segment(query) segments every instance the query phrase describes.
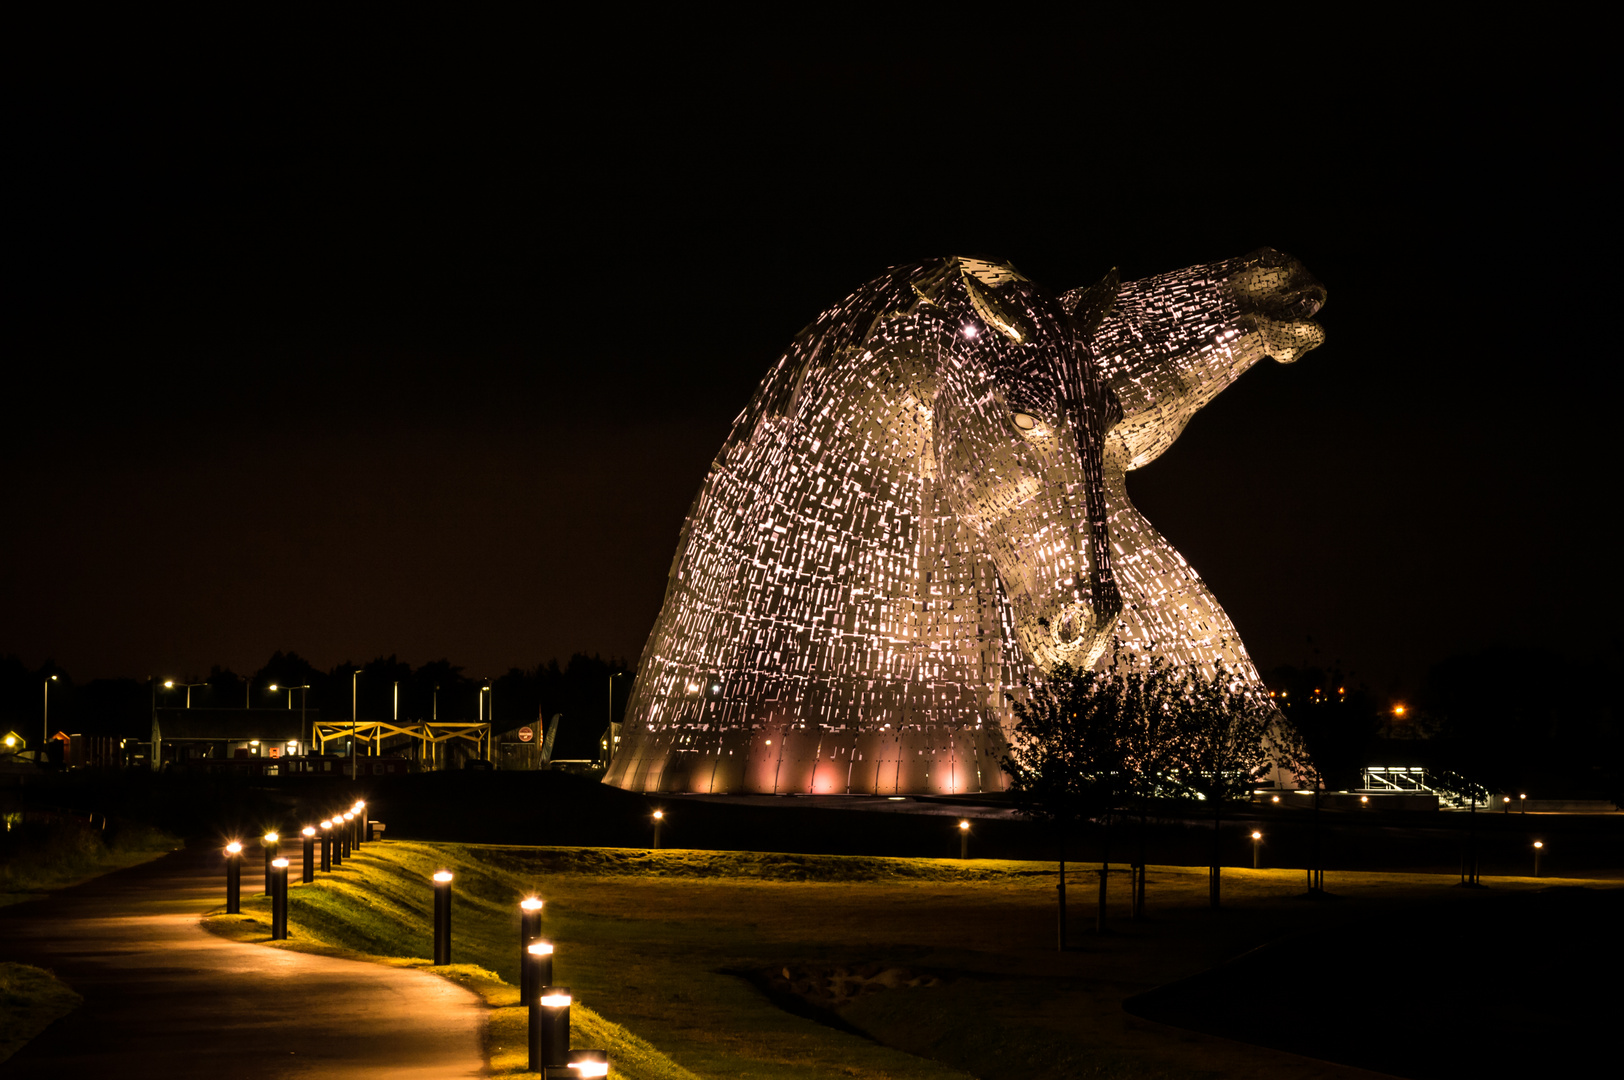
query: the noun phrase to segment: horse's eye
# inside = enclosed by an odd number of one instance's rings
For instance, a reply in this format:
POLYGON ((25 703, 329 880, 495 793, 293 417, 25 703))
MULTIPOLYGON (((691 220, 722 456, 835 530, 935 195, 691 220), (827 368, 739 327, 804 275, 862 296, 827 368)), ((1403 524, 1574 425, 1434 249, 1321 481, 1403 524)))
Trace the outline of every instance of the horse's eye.
POLYGON ((1031 415, 1021 412, 1014 412, 1011 416, 1016 427, 1024 431, 1031 431, 1036 427, 1037 423, 1036 419, 1031 415))

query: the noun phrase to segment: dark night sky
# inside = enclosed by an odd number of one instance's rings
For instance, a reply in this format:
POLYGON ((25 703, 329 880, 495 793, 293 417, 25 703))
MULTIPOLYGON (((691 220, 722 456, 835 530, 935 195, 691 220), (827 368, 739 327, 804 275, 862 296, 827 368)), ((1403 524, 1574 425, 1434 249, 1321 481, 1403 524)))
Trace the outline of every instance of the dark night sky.
POLYGON ((945 254, 997 254, 1055 290, 1093 281, 1114 264, 1128 278, 1275 246, 1299 256, 1328 287, 1327 344, 1295 365, 1258 367, 1198 417, 1170 453, 1129 479, 1132 497, 1207 578, 1261 664, 1340 659, 1380 690, 1412 679, 1444 655, 1493 643, 1615 651, 1617 590, 1605 531, 1617 345, 1602 335, 1615 300, 1611 90, 1601 47, 1558 25, 1255 28, 1235 23, 1098 27, 1078 18, 1013 32, 990 10, 971 23, 927 29, 820 24, 705 32, 674 23, 580 33, 493 26, 450 45, 423 26, 399 37, 351 29, 317 45, 122 50, 114 33, 83 49, 47 34, 8 64, 4 459, 8 506, 0 536, 0 652, 62 663, 78 678, 255 669, 276 649, 296 649, 321 666, 393 652, 414 664, 446 656, 479 676, 581 650, 637 657, 658 608, 679 525, 712 455, 768 365, 812 316, 891 264, 945 254))

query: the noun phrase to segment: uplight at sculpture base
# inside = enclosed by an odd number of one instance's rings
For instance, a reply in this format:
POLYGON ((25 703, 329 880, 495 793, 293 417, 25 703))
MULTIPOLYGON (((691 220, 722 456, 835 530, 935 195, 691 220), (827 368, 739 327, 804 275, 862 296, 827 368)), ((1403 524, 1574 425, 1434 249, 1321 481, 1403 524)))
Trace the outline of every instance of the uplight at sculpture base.
POLYGON ((1161 455, 1196 411, 1263 357, 1291 362, 1324 340, 1313 319, 1325 290, 1290 256, 1269 250, 1119 286, 1114 271, 1094 287, 1048 295, 1007 264, 955 257, 895 268, 819 316, 772 367, 711 465, 682 529, 662 609, 646 646, 607 783, 639 791, 902 794, 1001 791, 1010 703, 1060 661, 1084 667, 1124 654, 1256 674, 1233 626, 1194 570, 1128 502, 1124 475, 1161 455))

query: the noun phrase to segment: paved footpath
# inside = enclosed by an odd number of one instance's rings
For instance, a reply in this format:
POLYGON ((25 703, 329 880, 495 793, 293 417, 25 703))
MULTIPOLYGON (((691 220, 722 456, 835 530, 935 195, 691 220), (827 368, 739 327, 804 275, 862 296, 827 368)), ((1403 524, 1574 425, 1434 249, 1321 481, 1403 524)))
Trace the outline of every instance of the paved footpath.
MULTIPOLYGON (((0 1078, 98 1078, 182 1080, 186 1078, 328 1077, 439 1080, 482 1075, 483 1006, 474 994, 435 975, 228 941, 201 928, 199 915, 224 903, 223 858, 218 851, 193 849, 108 875, 35 901, 0 908, 0 958, 49 968, 84 997, 84 1004, 0 1065, 0 1078)), ((244 857, 243 890, 246 897, 263 888, 256 849, 244 857)))

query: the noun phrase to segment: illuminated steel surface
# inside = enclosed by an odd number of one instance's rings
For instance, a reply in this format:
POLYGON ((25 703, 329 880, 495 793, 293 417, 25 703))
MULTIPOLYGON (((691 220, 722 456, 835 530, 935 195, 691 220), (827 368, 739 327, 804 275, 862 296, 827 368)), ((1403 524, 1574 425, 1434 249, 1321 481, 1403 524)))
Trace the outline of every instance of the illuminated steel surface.
POLYGON ((1265 356, 1291 363, 1324 340, 1313 319, 1325 290, 1291 257, 1269 250, 1121 285, 1115 277, 1054 297, 1005 264, 955 257, 896 268, 817 317, 772 367, 711 465, 682 528, 662 609, 645 648, 619 746, 605 781, 634 791, 916 793, 1000 790, 1011 702, 1059 662, 1088 667, 1122 654, 1257 676, 1232 624, 1195 571, 1127 500, 1124 475, 1163 454, 1197 410, 1265 356))

